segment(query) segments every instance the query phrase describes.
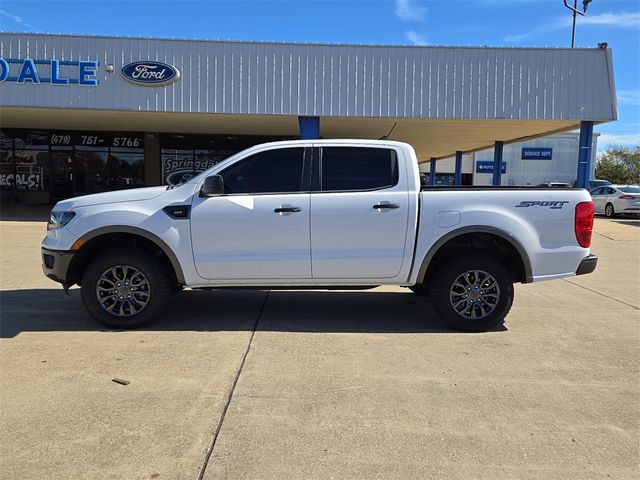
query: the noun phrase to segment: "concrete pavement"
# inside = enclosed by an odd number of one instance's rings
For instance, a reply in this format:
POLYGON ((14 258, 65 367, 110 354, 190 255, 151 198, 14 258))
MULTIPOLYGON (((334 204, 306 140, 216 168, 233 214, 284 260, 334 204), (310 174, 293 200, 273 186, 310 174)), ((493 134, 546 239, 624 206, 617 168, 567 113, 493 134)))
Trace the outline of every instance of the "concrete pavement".
POLYGON ((0 323, 0 476, 13 479, 63 478, 164 479, 205 479, 356 478, 527 478, 538 479, 639 478, 640 460, 639 358, 640 220, 597 220, 592 250, 601 258, 595 274, 554 282, 517 286, 514 306, 504 329, 479 335, 450 332, 435 316, 428 301, 396 287, 357 292, 183 292, 174 298, 166 316, 144 330, 116 332, 101 328, 85 314, 76 288, 68 298, 41 274, 38 243, 45 231, 43 222, 0 221, 0 323), (113 377, 130 381, 128 385, 113 383, 113 377))

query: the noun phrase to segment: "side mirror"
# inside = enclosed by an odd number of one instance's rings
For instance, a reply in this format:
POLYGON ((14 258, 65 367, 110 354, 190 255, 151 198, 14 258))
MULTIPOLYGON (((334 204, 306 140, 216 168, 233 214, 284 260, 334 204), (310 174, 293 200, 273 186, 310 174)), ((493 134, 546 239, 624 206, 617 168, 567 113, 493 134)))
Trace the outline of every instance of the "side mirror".
POLYGON ((224 189, 223 178, 221 175, 213 175, 206 177, 204 183, 201 188, 200 193, 200 197, 209 197, 221 195, 224 193, 224 189))

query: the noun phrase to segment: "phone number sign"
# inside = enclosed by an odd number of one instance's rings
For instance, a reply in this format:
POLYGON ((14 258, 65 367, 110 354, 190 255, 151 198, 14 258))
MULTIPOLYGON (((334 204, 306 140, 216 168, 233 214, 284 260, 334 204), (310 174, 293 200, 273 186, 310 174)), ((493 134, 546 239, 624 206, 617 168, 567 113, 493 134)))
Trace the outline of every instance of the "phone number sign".
POLYGON ((132 148, 144 148, 144 141, 142 137, 137 135, 133 136, 129 134, 90 132, 83 132, 79 133, 73 132, 52 132, 49 143, 53 146, 66 146, 107 147, 132 148))

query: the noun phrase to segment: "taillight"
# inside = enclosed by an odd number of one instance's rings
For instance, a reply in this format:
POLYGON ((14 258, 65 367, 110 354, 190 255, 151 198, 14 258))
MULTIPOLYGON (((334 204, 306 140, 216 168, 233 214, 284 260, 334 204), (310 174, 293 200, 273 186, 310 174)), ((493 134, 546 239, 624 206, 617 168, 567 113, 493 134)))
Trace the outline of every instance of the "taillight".
POLYGON ((594 202, 579 202, 575 208, 575 232, 576 238, 580 246, 586 248, 590 247, 591 240, 592 236, 594 215, 594 202))
POLYGON ((618 197, 618 198, 622 200, 632 200, 636 198, 635 196, 629 195, 622 195, 618 197))

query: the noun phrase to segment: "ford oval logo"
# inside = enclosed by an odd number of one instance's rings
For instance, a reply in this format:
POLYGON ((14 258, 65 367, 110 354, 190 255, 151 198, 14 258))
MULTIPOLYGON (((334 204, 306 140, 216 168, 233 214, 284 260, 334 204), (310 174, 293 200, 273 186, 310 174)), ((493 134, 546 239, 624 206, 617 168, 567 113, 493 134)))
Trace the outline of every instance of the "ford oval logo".
POLYGON ((123 77, 129 81, 138 85, 153 86, 163 86, 174 82, 180 78, 180 73, 178 69, 171 65, 155 61, 139 61, 126 64, 121 71, 123 77))

